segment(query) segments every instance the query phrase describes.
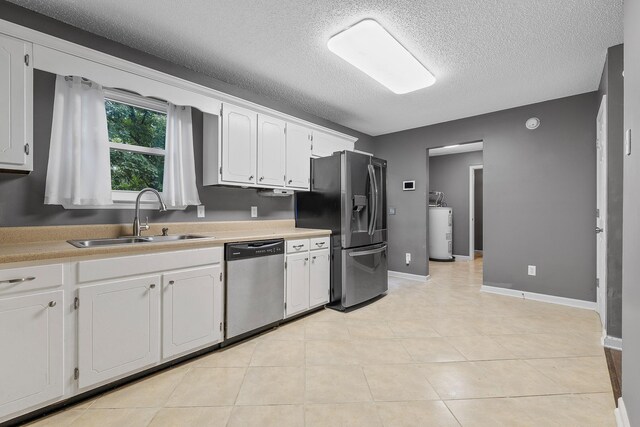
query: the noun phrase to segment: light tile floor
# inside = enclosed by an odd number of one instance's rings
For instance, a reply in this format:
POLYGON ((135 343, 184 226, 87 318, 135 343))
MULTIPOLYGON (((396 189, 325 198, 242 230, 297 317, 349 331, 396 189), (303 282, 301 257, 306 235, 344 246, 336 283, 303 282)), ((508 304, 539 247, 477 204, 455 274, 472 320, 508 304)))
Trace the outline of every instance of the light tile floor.
POLYGON ((600 344, 601 329, 596 312, 481 293, 482 263, 476 262, 432 263, 429 283, 392 279, 388 295, 364 308, 347 314, 324 310, 227 349, 219 351, 106 394, 36 423, 41 426, 296 426, 615 426, 613 397, 603 350, 600 344))

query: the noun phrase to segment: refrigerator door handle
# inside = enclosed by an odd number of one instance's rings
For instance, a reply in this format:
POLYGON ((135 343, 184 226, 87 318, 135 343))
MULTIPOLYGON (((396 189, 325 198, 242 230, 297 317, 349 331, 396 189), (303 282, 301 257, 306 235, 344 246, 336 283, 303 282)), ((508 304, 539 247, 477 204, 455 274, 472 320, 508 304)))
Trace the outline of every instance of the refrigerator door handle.
POLYGON ((387 245, 385 245, 381 247, 376 249, 369 250, 356 252, 350 252, 347 254, 351 257, 370 255, 380 253, 386 251, 387 247, 387 245))
POLYGON ((371 203, 371 218, 368 231, 368 235, 373 235, 375 231, 375 227, 377 222, 378 208, 378 190, 377 185, 374 168, 372 164, 367 165, 369 177, 373 191, 373 203, 371 203))

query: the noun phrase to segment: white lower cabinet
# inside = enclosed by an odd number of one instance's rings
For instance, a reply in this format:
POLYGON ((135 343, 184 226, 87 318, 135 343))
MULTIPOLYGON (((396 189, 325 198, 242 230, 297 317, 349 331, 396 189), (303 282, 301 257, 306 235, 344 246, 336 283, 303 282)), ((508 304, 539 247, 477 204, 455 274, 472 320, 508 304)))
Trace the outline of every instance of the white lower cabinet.
POLYGON ((288 317, 306 310, 309 308, 309 255, 307 251, 303 253, 292 254, 286 256, 286 294, 285 315, 288 317))
POLYGON ((0 418, 19 411, 62 396, 63 391, 63 290, 0 299, 0 361, 0 418))
POLYGON ((309 291, 309 306, 313 307, 328 303, 329 299, 330 267, 330 260, 329 249, 324 249, 310 252, 309 291))
POLYGON ((160 359, 160 287, 161 283, 159 274, 135 278, 119 280, 80 287, 78 291, 79 301, 78 325, 79 359, 79 373, 78 384, 81 389, 158 363, 160 359))
POLYGON ((223 321, 224 299, 222 273, 221 265, 212 266, 179 271, 164 274, 162 278, 163 286, 163 320, 162 324, 163 332, 163 338, 162 353, 164 359, 199 348, 223 341, 223 321))
POLYGON ((286 293, 285 316, 289 317, 300 313, 312 308, 320 306, 329 302, 330 272, 330 260, 329 249, 309 250, 310 247, 319 247, 311 244, 308 238, 287 242, 286 269, 286 293))

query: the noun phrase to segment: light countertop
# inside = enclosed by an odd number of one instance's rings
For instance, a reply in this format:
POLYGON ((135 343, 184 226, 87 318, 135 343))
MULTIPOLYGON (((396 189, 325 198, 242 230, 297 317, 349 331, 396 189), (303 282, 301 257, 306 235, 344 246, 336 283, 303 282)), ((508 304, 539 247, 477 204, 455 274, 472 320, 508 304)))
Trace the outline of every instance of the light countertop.
POLYGON ((226 243, 270 239, 274 238, 295 239, 329 236, 330 230, 296 228, 293 220, 264 221, 241 221, 186 223, 164 223, 152 224, 151 229, 142 235, 149 236, 160 234, 163 227, 169 227, 169 234, 191 234, 205 237, 203 238, 169 242, 145 243, 84 248, 78 248, 71 245, 67 240, 117 237, 124 234, 130 234, 129 225, 124 224, 110 225, 21 227, 0 227, 0 264, 58 259, 73 260, 89 257, 160 252, 218 246, 226 243))

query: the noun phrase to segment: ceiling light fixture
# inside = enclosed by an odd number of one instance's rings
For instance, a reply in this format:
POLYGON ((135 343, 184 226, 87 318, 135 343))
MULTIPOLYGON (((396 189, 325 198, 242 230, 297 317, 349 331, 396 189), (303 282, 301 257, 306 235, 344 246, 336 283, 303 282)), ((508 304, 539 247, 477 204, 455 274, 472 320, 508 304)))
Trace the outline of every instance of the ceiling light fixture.
POLYGON ((377 22, 371 19, 365 19, 330 38, 327 44, 328 48, 337 55, 397 94, 403 94, 411 92, 430 86, 435 83, 436 79, 417 59, 377 22))

